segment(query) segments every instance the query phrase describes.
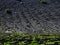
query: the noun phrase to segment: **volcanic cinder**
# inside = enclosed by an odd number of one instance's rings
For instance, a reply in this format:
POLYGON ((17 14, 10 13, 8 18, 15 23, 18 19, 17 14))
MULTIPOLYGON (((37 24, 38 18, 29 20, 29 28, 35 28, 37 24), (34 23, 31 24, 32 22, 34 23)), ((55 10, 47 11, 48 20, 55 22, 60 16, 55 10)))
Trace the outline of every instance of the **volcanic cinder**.
POLYGON ((0 32, 1 30, 4 31, 8 30, 21 31, 27 33, 43 33, 41 34, 50 33, 59 34, 60 32, 60 0, 46 0, 46 2, 41 3, 40 0, 19 0, 21 1, 17 0, 0 0, 0 32))

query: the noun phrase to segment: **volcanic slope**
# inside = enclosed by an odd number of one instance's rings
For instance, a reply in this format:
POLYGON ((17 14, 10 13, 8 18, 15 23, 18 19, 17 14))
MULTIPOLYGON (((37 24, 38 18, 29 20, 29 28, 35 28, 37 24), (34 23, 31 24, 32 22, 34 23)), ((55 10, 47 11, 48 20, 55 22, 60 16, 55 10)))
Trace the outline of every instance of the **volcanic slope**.
POLYGON ((48 33, 52 33, 59 34, 60 32, 60 0, 46 0, 46 3, 39 2, 41 1, 39 0, 20 0, 22 1, 16 0, 0 0, 0 31, 3 30, 1 31, 11 30, 9 29, 16 31, 21 31, 27 33, 42 33, 43 34, 48 33))

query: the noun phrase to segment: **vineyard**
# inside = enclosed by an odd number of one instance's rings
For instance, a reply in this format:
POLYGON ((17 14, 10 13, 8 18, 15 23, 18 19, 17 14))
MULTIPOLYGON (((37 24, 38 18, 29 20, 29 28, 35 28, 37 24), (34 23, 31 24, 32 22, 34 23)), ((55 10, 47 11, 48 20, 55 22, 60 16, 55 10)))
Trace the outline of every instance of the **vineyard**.
POLYGON ((60 45, 60 35, 56 35, 52 34, 48 35, 49 34, 44 35, 36 34, 30 34, 19 32, 15 32, 17 33, 13 33, 6 35, 8 34, 4 34, 0 35, 0 45, 60 45))

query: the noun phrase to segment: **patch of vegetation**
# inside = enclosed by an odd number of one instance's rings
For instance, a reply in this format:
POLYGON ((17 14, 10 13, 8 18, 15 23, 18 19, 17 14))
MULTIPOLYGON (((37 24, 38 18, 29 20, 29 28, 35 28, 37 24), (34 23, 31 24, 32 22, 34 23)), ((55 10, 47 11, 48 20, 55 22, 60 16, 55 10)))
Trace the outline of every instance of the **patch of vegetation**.
POLYGON ((5 9, 5 13, 10 14, 12 14, 12 10, 10 9, 5 9))
POLYGON ((47 4, 46 0, 40 0, 40 3, 45 4, 47 4))
POLYGON ((57 44, 60 45, 60 35, 56 35, 52 34, 50 35, 46 35, 34 34, 29 34, 20 32, 17 32, 8 34, 1 33, 0 36, 0 45, 50 45, 48 44, 52 45, 53 43, 53 45, 57 44))

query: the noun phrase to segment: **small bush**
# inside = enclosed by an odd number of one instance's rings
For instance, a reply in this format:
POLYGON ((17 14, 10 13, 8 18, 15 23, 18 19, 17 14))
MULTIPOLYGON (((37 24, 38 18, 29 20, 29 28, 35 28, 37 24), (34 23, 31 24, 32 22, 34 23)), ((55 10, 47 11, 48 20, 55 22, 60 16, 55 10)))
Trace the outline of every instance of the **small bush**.
POLYGON ((5 13, 10 14, 12 14, 12 10, 10 9, 5 9, 5 13))
POLYGON ((46 0, 40 0, 40 3, 45 4, 47 4, 46 0))

